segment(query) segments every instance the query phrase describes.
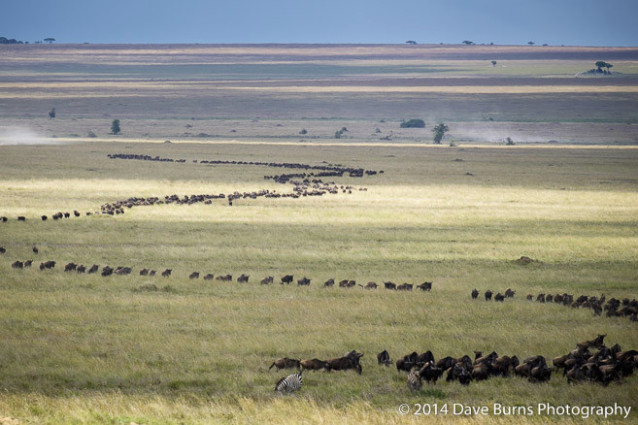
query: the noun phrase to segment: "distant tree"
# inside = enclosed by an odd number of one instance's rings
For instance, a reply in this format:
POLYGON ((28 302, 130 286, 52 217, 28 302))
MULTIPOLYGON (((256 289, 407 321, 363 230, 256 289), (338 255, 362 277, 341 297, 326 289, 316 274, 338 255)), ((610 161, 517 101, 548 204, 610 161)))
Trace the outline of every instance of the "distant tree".
POLYGON ((466 45, 473 45, 476 44, 472 41, 468 40, 464 40, 462 43, 466 45))
POLYGON ((497 63, 497 62, 496 60, 492 60, 491 63, 493 67, 495 67, 497 63))
POLYGON ((604 61, 598 61, 594 64, 597 68, 597 72, 604 73, 605 71, 602 70, 602 68, 606 68, 607 72, 606 70, 607 73, 611 72, 609 70, 613 65, 608 63, 604 61))
POLYGON ((515 144, 513 140, 509 137, 507 137, 506 140, 506 145, 511 146, 513 146, 515 144))
POLYGON ((531 46, 532 46, 536 43, 532 41, 531 41, 530 40, 527 44, 531 46))
POLYGON ((43 40, 49 44, 52 44, 55 40, 56 42, 55 38, 46 38, 43 40))
POLYGON ((438 124, 432 129, 432 131, 434 135, 434 139, 433 137, 434 144, 441 144, 441 142, 445 134, 445 133, 449 131, 449 127, 443 123, 442 122, 438 124))
POLYGON ((49 112, 49 117, 50 119, 54 119, 56 117, 56 113, 55 108, 52 108, 49 112))
POLYGON ((421 119, 409 119, 411 120, 401 122, 400 127, 401 128, 425 128, 425 122, 421 119))
POLYGON ((307 134, 307 130, 305 128, 303 129, 299 132, 300 135, 304 135, 307 134))
POLYGON ((411 45, 416 45, 417 43, 416 41, 412 40, 408 40, 407 42, 406 40, 406 44, 411 45))
POLYGON ((120 128, 120 121, 119 119, 115 119, 112 121, 111 128, 112 134, 116 135, 120 133, 121 129, 120 128))

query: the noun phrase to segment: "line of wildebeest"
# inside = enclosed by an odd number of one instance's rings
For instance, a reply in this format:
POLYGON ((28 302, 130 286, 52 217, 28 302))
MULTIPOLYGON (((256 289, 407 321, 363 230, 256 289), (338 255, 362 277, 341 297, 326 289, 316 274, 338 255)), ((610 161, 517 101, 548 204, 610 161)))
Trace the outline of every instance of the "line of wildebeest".
MULTIPOLYGON (((612 382, 620 382, 626 377, 632 375, 638 364, 638 350, 623 350, 619 344, 609 347, 604 345, 605 335, 598 335, 596 338, 578 343, 575 349, 564 355, 553 358, 551 368, 543 355, 528 356, 521 362, 517 356, 499 355, 494 351, 486 355, 480 351, 475 351, 473 360, 468 354, 460 357, 447 356, 437 360, 429 350, 420 354, 415 351, 400 358, 395 362, 397 371, 407 373, 407 387, 412 391, 421 390, 424 379, 428 384, 434 384, 445 374, 446 383, 457 381, 462 385, 468 385, 473 381, 482 381, 494 377, 507 377, 511 375, 527 378, 529 382, 540 383, 549 381, 552 375, 561 372, 569 383, 586 382, 596 382, 605 386, 612 382)), ((286 357, 275 360, 269 367, 269 372, 274 366, 277 370, 288 368, 317 371, 322 369, 326 371, 355 370, 360 376, 363 370, 360 360, 363 354, 354 350, 343 356, 327 360, 314 359, 304 360, 286 357)), ((378 365, 387 367, 394 363, 386 349, 376 355, 378 365)))
MULTIPOLYGON (((90 266, 70 262, 64 265, 64 272, 95 274, 99 273, 103 277, 114 275, 131 275, 134 268, 125 266, 114 267, 95 264, 90 266)), ((355 280, 349 279, 337 280, 331 278, 323 282, 322 286, 327 288, 337 286, 341 288, 351 288, 358 286, 368 290, 376 289, 381 286, 372 280, 364 284, 358 284, 355 280)), ((387 289, 401 291, 412 291, 415 287, 424 291, 431 291, 433 282, 425 280, 422 284, 407 283, 397 284, 391 281, 387 281, 382 284, 387 289)), ((202 273, 196 271, 189 273, 188 278, 193 279, 214 280, 228 282, 233 281, 233 275, 229 274, 216 275, 212 273, 202 273)), ((34 259, 24 260, 16 260, 10 266, 15 269, 23 269, 32 267, 34 259)), ((39 263, 39 270, 51 270, 57 265, 57 261, 49 260, 39 263)), ((139 276, 156 276, 158 273, 155 269, 143 268, 139 270, 139 276)), ((286 274, 279 279, 279 283, 289 285, 295 281, 294 275, 286 274)), ((312 280, 305 276, 296 280, 297 286, 310 286, 312 280)), ((236 283, 249 283, 250 275, 242 274, 236 278, 236 283)), ((260 280, 260 285, 267 285, 275 282, 275 278, 271 275, 260 280)), ((163 278, 172 276, 173 270, 168 268, 159 273, 163 278)), ((6 248, 0 246, 0 254, 6 254, 6 248)), ((32 249, 35 254, 39 254, 39 249, 34 245, 32 249)))
MULTIPOLYGON (((266 198, 273 199, 288 198, 297 199, 302 197, 319 196, 342 193, 350 194, 354 191, 368 191, 365 187, 356 188, 351 185, 338 184, 333 181, 325 183, 322 178, 347 176, 357 178, 382 174, 383 171, 370 170, 332 165, 312 165, 297 163, 288 163, 245 161, 211 160, 192 160, 193 163, 212 165, 259 166, 278 168, 304 170, 309 172, 263 176, 267 180, 272 180, 277 183, 284 184, 290 183, 294 187, 290 193, 280 193, 275 190, 265 189, 247 192, 235 191, 231 193, 197 194, 179 196, 175 194, 158 197, 133 197, 101 205, 99 211, 84 212, 85 216, 98 215, 117 215, 124 214, 126 209, 135 207, 167 204, 190 205, 201 203, 208 205, 212 204, 213 200, 225 199, 230 207, 234 201, 241 199, 249 199, 266 198)), ((171 163, 187 163, 185 159, 162 158, 158 156, 131 154, 107 154, 108 158, 116 159, 152 161, 171 163)), ((50 216, 54 220, 67 219, 73 217, 80 217, 84 215, 78 211, 64 212, 58 211, 50 216)), ((49 215, 44 214, 40 216, 42 221, 48 221, 49 215)), ((8 222, 9 218, 1 215, 0 222, 8 222)), ((18 216, 17 221, 26 221, 26 216, 18 216)))
MULTIPOLYGON (((582 295, 575 298, 573 294, 562 293, 554 294, 540 293, 535 296, 531 294, 526 295, 526 300, 542 303, 553 303, 574 308, 588 308, 592 310, 595 316, 601 316, 604 310, 607 317, 626 317, 633 322, 638 322, 638 300, 634 299, 625 298, 621 300, 614 298, 607 299, 604 293, 599 297, 594 296, 582 295)), ((485 291, 484 296, 486 301, 504 302, 506 298, 513 298, 516 292, 509 288, 503 293, 499 292, 495 294, 490 290, 485 291)), ((477 299, 481 293, 477 289, 473 289, 471 293, 472 299, 477 299)))

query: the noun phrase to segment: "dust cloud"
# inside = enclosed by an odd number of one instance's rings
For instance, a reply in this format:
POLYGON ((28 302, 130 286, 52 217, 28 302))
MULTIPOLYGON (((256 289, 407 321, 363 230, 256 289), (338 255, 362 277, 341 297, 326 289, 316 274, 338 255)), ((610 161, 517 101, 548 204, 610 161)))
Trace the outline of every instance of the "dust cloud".
POLYGON ((55 144, 59 144, 40 135, 32 129, 19 127, 6 127, 4 128, 0 128, 0 145, 34 145, 55 144))

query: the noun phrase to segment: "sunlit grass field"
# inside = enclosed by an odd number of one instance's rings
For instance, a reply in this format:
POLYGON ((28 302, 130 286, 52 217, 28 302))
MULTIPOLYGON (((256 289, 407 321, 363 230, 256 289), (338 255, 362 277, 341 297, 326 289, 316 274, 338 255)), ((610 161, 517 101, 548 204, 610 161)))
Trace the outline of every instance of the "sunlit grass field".
MULTIPOLYGON (((465 387, 442 380, 414 395, 406 388, 405 375, 376 364, 376 354, 386 348, 394 360, 410 352, 432 350, 435 357, 473 355, 473 350, 526 357, 540 353, 549 359, 572 350, 577 342, 606 332, 608 346, 618 342, 624 349, 638 348, 638 327, 625 318, 594 317, 591 311, 525 301, 525 295, 541 292, 636 297, 638 248, 638 150, 630 147, 515 147, 289 143, 149 143, 125 139, 117 143, 87 142, 53 145, 0 147, 0 214, 10 219, 0 225, 0 244, 8 251, 0 257, 0 415, 24 423, 63 424, 292 423, 416 423, 429 418, 397 413, 400 403, 459 403, 470 406, 559 404, 632 406, 629 419, 610 418, 620 422, 636 421, 636 376, 605 387, 589 383, 570 386, 559 373, 547 384, 534 384, 518 377, 494 378, 465 387), (87 215, 104 203, 135 197, 227 193, 269 189, 284 193, 291 189, 263 177, 287 171, 260 166, 200 164, 202 159, 344 165, 385 172, 361 178, 334 178, 337 185, 352 185, 352 193, 293 199, 239 199, 230 207, 224 199, 211 204, 139 206, 117 216, 87 215), (287 372, 267 371, 276 357, 333 358, 353 349, 364 353, 362 376, 349 372, 304 372, 304 389, 292 396, 275 396, 274 383, 287 372), (326 279, 404 283, 434 282, 431 293, 321 287, 326 279), (67 262, 133 267, 132 275, 105 277, 62 272, 67 262), (516 297, 501 304, 470 300, 470 290, 516 290, 516 297), (192 272, 251 276, 248 284, 188 279, 192 272), (175 163, 108 159, 109 153, 133 153, 187 160, 175 163), (313 279, 310 287, 280 286, 278 279, 288 273, 313 279), (141 268, 174 269, 171 278, 138 276, 141 268), (34 258, 35 268, 20 270, 10 268, 13 261, 34 258), (51 214, 76 210, 83 216, 53 221, 51 214), (36 265, 48 259, 59 262, 54 270, 40 271, 36 265), (537 260, 525 266, 515 262, 522 255, 537 260), (259 285, 265 276, 275 276, 275 284, 259 285)), ((438 415, 433 421, 542 423, 552 419, 579 423, 579 417, 438 415)))

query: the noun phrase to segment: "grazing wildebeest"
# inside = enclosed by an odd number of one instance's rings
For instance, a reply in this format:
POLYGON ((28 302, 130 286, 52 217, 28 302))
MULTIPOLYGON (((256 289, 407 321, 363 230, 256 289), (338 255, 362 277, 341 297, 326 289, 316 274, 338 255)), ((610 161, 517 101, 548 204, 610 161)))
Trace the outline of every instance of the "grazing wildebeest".
POLYGON ((404 283, 402 284, 397 286, 396 289, 401 291, 402 290, 408 291, 412 291, 413 287, 413 284, 404 283))
POLYGON ((274 278, 272 276, 268 276, 264 278, 259 282, 263 285, 267 285, 273 282, 274 278))
POLYGON ((221 275, 216 277, 215 279, 221 281, 232 281, 232 275, 228 274, 226 275, 221 275))
POLYGON ((64 270, 66 272, 75 271, 77 268, 77 264, 76 264, 72 262, 66 264, 64 270))
POLYGON ((498 293, 494 296, 494 300, 497 302, 504 302, 505 296, 503 294, 499 293, 498 293))
POLYGON ((101 271, 101 276, 105 277, 113 274, 114 269, 108 266, 104 266, 102 272, 101 271))
POLYGON ((237 282, 240 283, 247 283, 249 279, 249 276, 244 274, 242 274, 237 278, 237 282))
POLYGON ((82 265, 79 265, 76 270, 79 273, 85 273, 86 271, 86 266, 82 265))
POLYGON ((479 294, 479 291, 477 289, 473 289, 471 293, 472 299, 477 299, 479 294))
POLYGON ((171 275, 172 271, 172 269, 165 269, 162 273, 161 275, 164 277, 169 277, 171 275))
POLYGON ((147 276, 149 272, 150 271, 146 268, 144 268, 139 272, 140 276, 147 276))
POLYGON ((97 264, 94 264, 88 271, 89 274, 96 273, 98 271, 99 267, 97 264))
POLYGON ((273 367, 277 367, 277 370, 288 368, 295 368, 300 369, 301 367, 300 361, 299 359, 295 359, 284 357, 285 358, 281 358, 274 361, 269 368, 269 371, 273 367))
POLYGON ((376 282, 371 281, 366 284, 367 285, 361 286, 365 289, 377 289, 378 285, 377 286, 376 282))
POLYGON ((509 298, 513 298, 515 294, 515 290, 514 292, 511 288, 508 288, 505 292, 505 297, 509 298))
POLYGON ((210 280, 214 279, 214 274, 210 273, 209 273, 205 275, 203 279, 206 280, 210 280))
POLYGON ((24 263, 20 261, 16 261, 10 266, 13 268, 22 269, 24 267, 24 263))
POLYGON ((390 359, 390 358, 389 354, 387 350, 383 350, 383 351, 377 354, 377 358, 379 366, 380 365, 384 365, 387 367, 394 362, 390 359))
POLYGON ((324 282, 324 287, 333 287, 335 283, 334 278, 331 278, 324 282))
POLYGON ((199 279, 199 272, 195 271, 196 272, 192 272, 189 276, 189 279, 199 279))
POLYGON ((396 290, 397 286, 395 283, 388 281, 389 282, 384 282, 384 286, 386 289, 395 290, 396 290))

